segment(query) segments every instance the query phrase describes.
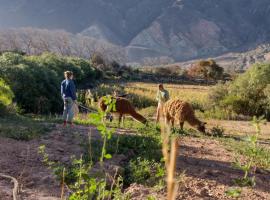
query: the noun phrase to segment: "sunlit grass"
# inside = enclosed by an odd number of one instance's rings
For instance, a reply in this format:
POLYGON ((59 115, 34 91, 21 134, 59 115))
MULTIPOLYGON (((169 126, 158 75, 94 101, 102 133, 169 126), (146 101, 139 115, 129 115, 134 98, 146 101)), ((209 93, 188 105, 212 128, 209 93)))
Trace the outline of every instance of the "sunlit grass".
MULTIPOLYGON (((194 102, 198 103, 202 105, 206 104, 208 100, 208 94, 210 87, 205 86, 185 85, 168 84, 164 84, 164 87, 168 90, 170 94, 170 98, 178 98, 184 100, 182 101, 194 102)), ((155 100, 156 95, 158 87, 158 85, 157 84, 149 83, 142 83, 139 82, 135 83, 128 83, 126 87, 125 86, 125 91, 128 93, 132 93, 136 94, 140 96, 144 96, 150 99, 155 100)))

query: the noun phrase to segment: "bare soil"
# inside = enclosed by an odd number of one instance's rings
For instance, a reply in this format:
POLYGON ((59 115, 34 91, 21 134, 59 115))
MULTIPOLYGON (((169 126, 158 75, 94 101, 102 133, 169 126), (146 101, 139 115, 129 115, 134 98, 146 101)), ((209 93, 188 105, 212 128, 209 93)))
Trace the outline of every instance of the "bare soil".
MULTIPOLYGON (((91 127, 76 126, 71 130, 64 129, 59 125, 55 125, 54 131, 40 138, 29 141, 18 141, 6 138, 0 138, 0 172, 14 177, 19 180, 20 188, 20 199, 25 200, 59 200, 61 188, 59 182, 49 169, 45 165, 42 161, 42 157, 38 153, 38 149, 40 145, 46 145, 46 151, 49 155, 51 160, 65 163, 69 162, 72 155, 79 157, 83 152, 83 149, 80 144, 87 139, 89 132, 92 132, 93 137, 98 137, 97 131, 91 127)), ((0 200, 7 200, 12 199, 12 191, 13 185, 8 181, 0 178, 0 200)))
MULTIPOLYGON (((87 140, 90 131, 93 139, 101 139, 98 133, 93 127, 77 126, 70 130, 63 129, 60 125, 55 125, 54 130, 50 133, 39 138, 29 141, 18 141, 6 138, 0 138, 0 172, 13 176, 19 181, 20 187, 20 200, 59 200, 61 188, 59 182, 49 169, 42 163, 42 159, 38 152, 38 147, 44 143, 46 146, 46 151, 52 160, 68 163, 72 155, 79 156, 84 152, 83 148, 81 144, 87 140)), ((234 186, 233 179, 241 177, 243 173, 235 169, 230 165, 234 160, 234 156, 232 152, 227 151, 219 142, 208 138, 183 137, 180 144, 179 156, 177 162, 177 169, 178 177, 182 177, 177 199, 197 200, 195 199, 230 199, 224 194, 227 189, 234 186)), ((257 174, 256 184, 255 188, 244 188, 240 199, 249 200, 262 200, 270 199, 270 174, 257 174)), ((137 200, 147 199, 145 198, 150 195, 156 196, 159 199, 165 199, 165 188, 158 192, 140 185, 134 184, 124 191, 131 193, 132 199, 137 200)), ((8 200, 12 199, 12 192, 13 184, 8 180, 0 178, 0 200, 8 200)), ((119 134, 125 134, 125 131, 119 130, 119 134)))
MULTIPOLYGON (((249 134, 253 134, 255 133, 255 129, 250 121, 235 121, 217 120, 212 120, 214 119, 207 121, 207 127, 210 128, 214 126, 220 126, 224 128, 226 135, 237 135, 241 136, 249 134)), ((260 138, 264 140, 270 140, 270 122, 268 122, 266 123, 261 125, 261 133, 260 138)))
MULTIPOLYGON (((202 138, 196 138, 184 137, 181 143, 178 162, 178 169, 180 172, 184 172, 185 175, 180 188, 179 195, 180 193, 179 199, 186 199, 190 200, 203 199, 231 199, 225 196, 225 191, 231 187, 234 187, 233 181, 235 178, 239 178, 244 175, 242 172, 233 168, 231 164, 234 160, 234 155, 223 147, 218 141, 202 138)), ((270 174, 256 174, 256 186, 253 188, 244 188, 240 199, 251 200, 262 200, 270 199, 270 174)))

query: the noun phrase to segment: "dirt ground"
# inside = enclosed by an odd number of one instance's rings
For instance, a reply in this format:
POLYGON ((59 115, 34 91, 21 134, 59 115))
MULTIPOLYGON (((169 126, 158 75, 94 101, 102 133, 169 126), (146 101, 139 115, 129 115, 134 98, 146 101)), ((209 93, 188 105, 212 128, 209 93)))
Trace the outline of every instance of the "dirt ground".
MULTIPOLYGON (((29 141, 18 141, 6 138, 0 138, 0 172, 14 177, 18 179, 20 186, 20 200, 55 200, 60 199, 60 186, 56 178, 47 168, 42 162, 42 158, 38 153, 38 147, 41 145, 46 145, 46 151, 49 155, 51 160, 63 162, 69 162, 70 156, 74 155, 79 157, 83 152, 81 145, 82 141, 88 138, 88 132, 92 132, 93 137, 98 137, 97 131, 91 127, 89 128, 81 126, 77 126, 70 131, 65 132, 61 125, 55 125, 54 131, 47 135, 40 138, 29 141)), ((12 190, 13 186, 10 182, 0 178, 0 200, 7 200, 12 199, 12 190)))
MULTIPOLYGON (((184 180, 181 185, 179 193, 180 195, 178 199, 186 199, 190 200, 205 199, 230 199, 225 196, 225 192, 228 188, 233 187, 233 180, 236 178, 240 178, 243 174, 239 171, 233 168, 230 163, 234 161, 232 153, 224 149, 224 147, 217 141, 209 139, 196 138, 184 137, 181 143, 179 154, 178 164, 177 164, 179 172, 185 172, 184 180)), ((244 188, 240 199, 249 200, 265 200, 270 199, 270 174, 256 174, 256 185, 254 189, 244 188)))
MULTIPOLYGON (((251 122, 245 121, 235 121, 217 120, 210 120, 208 121, 207 122, 207 127, 210 128, 214 126, 220 126, 224 128, 226 135, 241 135, 241 136, 249 134, 253 134, 255 133, 255 129, 252 124, 251 122)), ((269 140, 270 142, 270 122, 268 122, 266 123, 261 125, 261 133, 260 138, 264 140, 269 140)))
MULTIPOLYGON (((45 144, 47 152, 52 160, 68 163, 71 155, 79 156, 84 152, 80 144, 88 138, 88 133, 91 132, 94 139, 100 139, 97 132, 93 127, 75 126, 72 131, 66 131, 59 125, 56 124, 52 132, 40 138, 29 141, 17 141, 12 139, 0 138, 0 172, 16 177, 20 184, 20 200, 59 200, 61 187, 55 177, 42 162, 42 158, 37 152, 40 145, 45 144)), ((200 138, 184 137, 181 141, 177 163, 177 172, 182 176, 179 192, 178 199, 196 200, 199 199, 229 199, 223 194, 227 189, 233 186, 232 179, 241 177, 242 173, 232 168, 231 163, 233 160, 233 154, 229 152, 217 141, 206 138, 200 138)), ((254 189, 244 188, 243 193, 240 199, 249 200, 262 200, 270 199, 270 174, 257 174, 257 184, 254 189)), ((155 192, 146 188, 146 187, 134 184, 125 190, 132 193, 132 199, 137 200, 143 200, 152 193, 160 199, 164 199, 164 192, 155 192)), ((12 199, 12 189, 13 185, 8 180, 0 178, 0 200, 8 200, 12 199)), ((122 130, 121 134, 125 134, 122 130)))

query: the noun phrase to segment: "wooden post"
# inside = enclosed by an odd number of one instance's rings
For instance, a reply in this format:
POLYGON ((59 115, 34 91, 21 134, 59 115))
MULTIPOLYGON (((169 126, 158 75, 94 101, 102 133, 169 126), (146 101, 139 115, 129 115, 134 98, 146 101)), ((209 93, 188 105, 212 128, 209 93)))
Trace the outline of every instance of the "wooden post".
POLYGON ((170 153, 169 166, 167 170, 167 194, 168 200, 174 200, 176 196, 177 190, 176 192, 175 173, 176 165, 176 161, 178 150, 178 142, 176 138, 173 138, 171 144, 171 149, 170 153))

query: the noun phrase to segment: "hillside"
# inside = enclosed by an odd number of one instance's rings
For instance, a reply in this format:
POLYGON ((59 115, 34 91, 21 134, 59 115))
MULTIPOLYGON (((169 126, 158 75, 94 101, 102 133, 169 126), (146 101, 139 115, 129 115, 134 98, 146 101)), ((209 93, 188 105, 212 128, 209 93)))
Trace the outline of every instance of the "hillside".
POLYGON ((196 58, 220 55, 227 52, 247 50, 270 41, 269 33, 270 31, 270 21, 268 17, 270 13, 268 0, 193 0, 115 0, 113 3, 109 0, 79 0, 81 1, 63 0, 56 1, 50 0, 18 0, 14 1, 0 0, 0 28, 15 27, 23 27, 27 26, 52 29, 64 29, 73 33, 81 33, 85 35, 94 37, 126 47, 128 57, 130 61, 141 61, 146 57, 157 57, 164 56, 172 58, 176 61, 183 61, 196 58))
MULTIPOLYGON (((270 62, 270 45, 268 44, 264 44, 266 45, 261 45, 254 49, 245 52, 233 53, 235 52, 228 53, 215 57, 210 57, 213 59, 221 66, 225 69, 229 71, 234 71, 232 70, 239 71, 244 71, 250 67, 252 65, 256 63, 266 62, 270 62)), ((200 59, 193 59, 195 60, 190 60, 185 62, 181 62, 165 65, 169 67, 172 66, 180 66, 184 68, 188 68, 189 67, 193 64, 197 63, 200 59)))

